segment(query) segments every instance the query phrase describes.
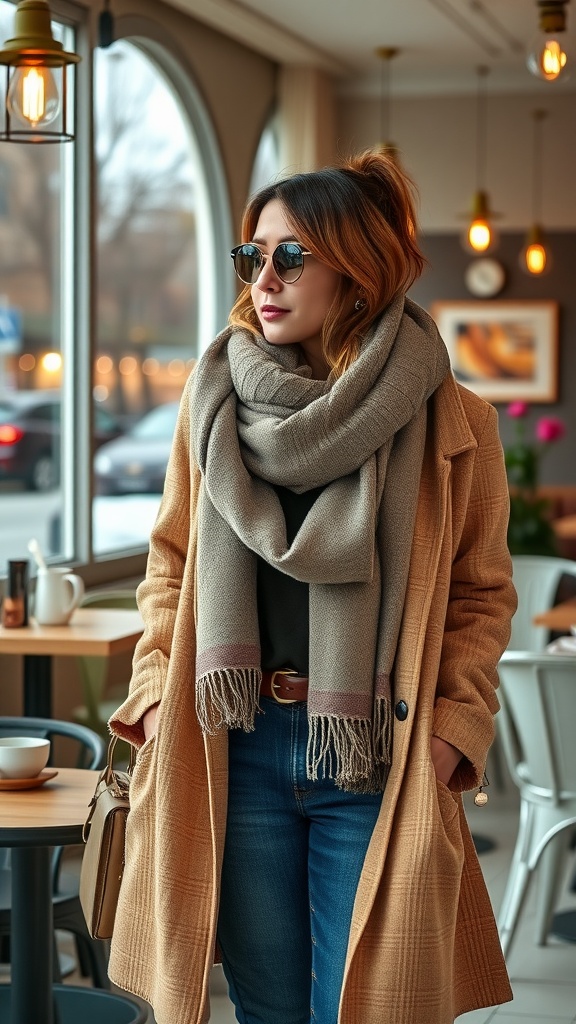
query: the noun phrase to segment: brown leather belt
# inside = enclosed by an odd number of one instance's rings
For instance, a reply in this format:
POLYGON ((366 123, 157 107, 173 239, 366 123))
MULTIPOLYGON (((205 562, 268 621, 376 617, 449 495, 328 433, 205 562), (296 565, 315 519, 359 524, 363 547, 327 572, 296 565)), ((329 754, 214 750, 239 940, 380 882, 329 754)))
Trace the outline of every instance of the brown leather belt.
POLYGON ((273 671, 262 671, 262 682, 260 692, 261 696, 274 698, 278 703, 291 703, 299 701, 306 701, 308 696, 308 677, 301 676, 291 670, 284 669, 273 671))

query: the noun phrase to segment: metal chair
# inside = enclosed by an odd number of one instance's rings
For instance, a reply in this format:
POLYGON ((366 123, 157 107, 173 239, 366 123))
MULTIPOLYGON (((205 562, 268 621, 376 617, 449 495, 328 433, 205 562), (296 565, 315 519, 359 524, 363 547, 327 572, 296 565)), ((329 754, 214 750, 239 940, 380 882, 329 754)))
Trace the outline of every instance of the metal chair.
POLYGON ((536 943, 543 946, 546 941, 576 820, 576 745, 574 741, 574 722, 576 718, 576 657, 528 652, 505 652, 499 664, 501 711, 497 717, 504 751, 511 775, 520 792, 520 816, 518 834, 498 921, 501 943, 505 954, 509 950, 532 879, 538 875, 538 899, 536 915, 536 943))
POLYGON ((533 625, 534 615, 552 608, 561 577, 565 575, 576 577, 576 561, 554 557, 525 555, 527 556, 513 556, 513 579, 518 595, 518 608, 512 620, 512 630, 508 650, 521 651, 543 651, 548 641, 548 631, 546 627, 533 625))
MULTIPOLYGON (((513 579, 518 595, 518 607, 511 624, 511 635, 507 651, 543 651, 548 643, 549 632, 546 627, 533 625, 533 618, 538 613, 550 609, 553 605, 560 581, 563 576, 573 576, 576 584, 576 563, 568 559, 554 557, 525 555, 512 557, 513 569, 513 579)), ((506 781, 503 769, 500 734, 498 731, 488 756, 488 770, 490 777, 494 777, 498 789, 502 791, 506 788, 506 781)))
MULTIPOLYGON (((141 1006, 126 995, 118 995, 91 988, 59 984, 53 986, 55 1020, 60 1024, 111 1024, 147 1024, 149 1019, 147 1008, 141 1006)), ((0 988, 0 1019, 3 1023, 9 1019, 10 1011, 10 986, 2 984, 0 988)))
MULTIPOLYGON (((107 958, 105 945, 101 941, 92 939, 88 932, 78 895, 79 879, 61 870, 62 847, 54 848, 52 863, 54 929, 71 932, 75 939, 79 965, 83 975, 91 977, 95 986, 109 990, 110 984, 107 973, 107 958)), ((64 721, 26 717, 0 717, 0 736, 18 735, 39 737, 66 744, 75 756, 77 767, 99 770, 105 765, 107 748, 104 740, 93 731, 81 725, 64 721)), ((9 937, 11 928, 11 875, 9 863, 4 863, 0 868, 0 936, 9 937)), ((61 981, 59 957, 54 955, 54 981, 61 981)))
MULTIPOLYGON (((105 699, 106 681, 109 664, 108 658, 96 656, 79 656, 77 660, 83 689, 85 703, 73 709, 72 714, 73 719, 93 730, 103 737, 109 739, 108 720, 123 701, 128 691, 128 681, 109 691, 109 695, 105 699)), ((118 608, 137 609, 135 590, 107 590, 103 589, 86 594, 81 603, 82 607, 118 608)))

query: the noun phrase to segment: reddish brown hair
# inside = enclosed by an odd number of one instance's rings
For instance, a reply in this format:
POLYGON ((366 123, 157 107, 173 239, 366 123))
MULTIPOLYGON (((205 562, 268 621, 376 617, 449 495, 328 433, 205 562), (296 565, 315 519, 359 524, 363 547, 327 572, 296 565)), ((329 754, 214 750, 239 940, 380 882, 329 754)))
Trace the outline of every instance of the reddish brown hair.
MULTIPOLYGON (((388 156, 369 151, 348 160, 341 166, 295 175, 263 188, 249 200, 242 220, 242 242, 253 239, 261 211, 269 201, 279 200, 298 241, 315 256, 341 274, 341 285, 324 323, 322 337, 323 353, 329 365, 340 375, 356 357, 361 340, 368 327, 399 293, 405 293, 422 272, 425 261, 416 241, 414 186, 407 174, 388 156), (366 303, 357 311, 354 304, 360 296, 366 303)), ((260 326, 251 300, 250 287, 245 286, 234 305, 229 318, 231 324, 259 332, 260 326)))

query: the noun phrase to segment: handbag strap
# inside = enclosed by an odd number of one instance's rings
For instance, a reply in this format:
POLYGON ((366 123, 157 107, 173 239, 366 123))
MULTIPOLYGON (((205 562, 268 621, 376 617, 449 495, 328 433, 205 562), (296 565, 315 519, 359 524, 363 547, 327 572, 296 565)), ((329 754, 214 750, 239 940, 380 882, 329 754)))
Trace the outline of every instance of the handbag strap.
MULTIPOLYGON (((107 763, 102 776, 107 786, 112 782, 114 769, 114 758, 115 750, 118 740, 117 735, 112 735, 109 743, 107 755, 107 763)), ((130 744, 130 752, 128 768, 128 774, 132 775, 136 759, 136 748, 130 744)))
POLYGON ((89 804, 89 814, 83 825, 82 838, 85 844, 89 835, 91 820, 94 814, 101 788, 103 782, 105 789, 113 791, 115 797, 122 797, 128 794, 128 783, 134 769, 136 758, 136 748, 130 744, 130 752, 129 763, 127 772, 122 772, 116 775, 114 768, 114 755, 118 737, 113 735, 110 740, 107 756, 107 763, 99 776, 95 792, 89 804), (125 782, 121 792, 117 784, 123 775, 125 782))

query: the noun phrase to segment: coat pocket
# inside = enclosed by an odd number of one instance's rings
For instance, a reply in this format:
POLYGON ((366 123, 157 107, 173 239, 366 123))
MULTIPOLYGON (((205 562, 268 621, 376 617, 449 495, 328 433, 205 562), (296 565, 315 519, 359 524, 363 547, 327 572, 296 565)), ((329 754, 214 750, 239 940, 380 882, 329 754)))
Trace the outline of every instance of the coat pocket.
POLYGON ((157 741, 161 718, 161 710, 159 710, 156 722, 156 728, 154 732, 137 750, 130 791, 130 801, 131 807, 150 786, 154 775, 152 768, 157 756, 157 741))
POLYGON ((155 733, 147 739, 142 746, 138 749, 130 787, 130 805, 131 811, 138 804, 149 788, 151 783, 153 774, 151 768, 156 748, 157 733, 155 733))
POLYGON ((448 786, 435 776, 436 790, 439 811, 445 825, 449 826, 458 813, 458 807, 453 795, 448 786))
POLYGON ((435 800, 439 820, 446 838, 454 850, 463 855, 463 844, 459 816, 459 809, 457 801, 447 785, 440 781, 433 771, 433 777, 435 785, 436 801, 435 800))

